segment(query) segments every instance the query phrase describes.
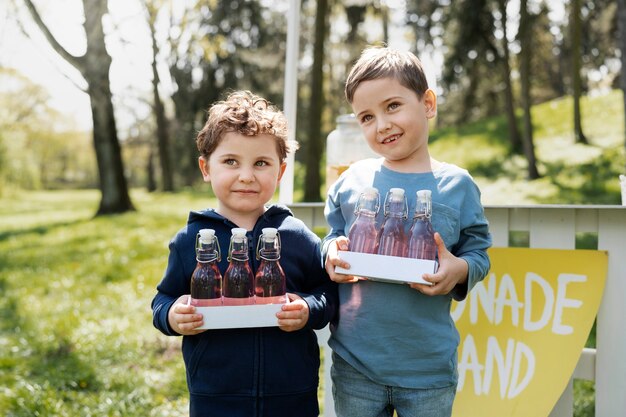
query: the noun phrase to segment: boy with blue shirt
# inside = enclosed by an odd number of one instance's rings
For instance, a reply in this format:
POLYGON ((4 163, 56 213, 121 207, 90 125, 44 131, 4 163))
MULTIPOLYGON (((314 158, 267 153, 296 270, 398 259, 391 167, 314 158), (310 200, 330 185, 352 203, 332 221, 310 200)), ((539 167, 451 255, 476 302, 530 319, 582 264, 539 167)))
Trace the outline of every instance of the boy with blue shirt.
MULTIPOLYGON (((170 251, 166 270, 152 303, 154 326, 166 335, 183 336, 182 347, 190 396, 190 416, 266 417, 319 416, 317 395, 320 358, 315 330, 325 327, 335 315, 337 303, 337 285, 329 279, 322 265, 319 238, 313 233, 284 206, 266 204, 272 197, 285 170, 287 153, 293 145, 288 140, 285 115, 260 97, 247 92, 236 92, 211 107, 208 120, 196 140, 200 153, 199 166, 205 182, 209 182, 218 201, 217 208, 191 212, 186 226, 179 231, 169 244, 170 251), (256 270, 259 263, 253 251, 264 227, 278 228, 282 244, 280 263, 285 273, 288 301, 277 314, 278 327, 207 330, 198 329, 203 323, 201 314, 196 313, 194 305, 188 305, 191 275, 196 265, 195 238, 200 229, 214 229, 222 251, 229 247, 231 228, 246 228, 249 242, 249 257, 252 269, 256 270)), ((223 276, 229 264, 224 252, 218 265, 223 276)))
POLYGON ((323 244, 326 269, 332 280, 343 284, 339 286, 340 313, 338 323, 331 325, 330 346, 333 350, 333 392, 337 417, 369 417, 392 416, 395 410, 399 417, 450 417, 457 386, 457 349, 460 337, 450 314, 451 300, 463 300, 471 288, 486 276, 490 266, 487 250, 492 244, 478 188, 466 170, 430 157, 428 146, 428 121, 436 116, 436 95, 428 86, 420 61, 412 53, 374 47, 365 49, 346 80, 345 92, 370 148, 383 158, 362 160, 350 166, 329 189, 325 212, 330 231, 323 244), (427 189, 432 191, 432 220, 437 247, 439 267, 436 273, 422 275, 432 285, 418 284, 405 285, 364 280, 357 277, 335 273, 335 266, 350 267, 336 255, 339 250, 349 250, 347 233, 355 218, 354 210, 360 192, 367 187, 376 187, 383 198, 391 187, 404 187, 410 214, 415 209, 417 190, 427 189))

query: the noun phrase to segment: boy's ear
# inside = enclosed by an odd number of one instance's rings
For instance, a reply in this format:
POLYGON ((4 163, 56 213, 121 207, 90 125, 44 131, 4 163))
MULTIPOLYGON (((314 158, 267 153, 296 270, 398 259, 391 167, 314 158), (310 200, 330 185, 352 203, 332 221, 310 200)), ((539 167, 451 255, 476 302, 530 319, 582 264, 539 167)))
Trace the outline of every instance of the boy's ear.
POLYGON ((287 165, 288 164, 284 161, 283 161, 280 166, 279 171, 278 180, 277 178, 277 183, 279 183, 286 169, 287 165))
POLYGON ((204 158, 206 157, 200 156, 198 160, 199 167, 202 173, 203 179, 206 183, 210 182, 209 163, 207 159, 204 158))
POLYGON ((434 118, 437 114, 437 100, 436 95, 433 90, 427 89, 424 94, 422 100, 426 111, 426 115, 428 119, 434 118))

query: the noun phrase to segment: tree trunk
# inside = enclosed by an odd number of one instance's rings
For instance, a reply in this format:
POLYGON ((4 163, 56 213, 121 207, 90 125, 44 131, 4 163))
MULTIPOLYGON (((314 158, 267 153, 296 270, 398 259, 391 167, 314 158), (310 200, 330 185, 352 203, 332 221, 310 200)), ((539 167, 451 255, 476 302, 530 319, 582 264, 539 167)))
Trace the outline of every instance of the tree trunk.
POLYGON ((87 49, 84 55, 79 57, 72 55, 59 44, 41 18, 31 0, 24 0, 35 22, 56 52, 79 71, 86 81, 88 85, 87 91, 90 98, 93 122, 93 139, 99 173, 100 189, 102 195, 97 215, 119 213, 134 210, 128 191, 121 153, 121 149, 117 135, 109 81, 109 71, 112 61, 106 50, 102 22, 103 17, 107 10, 107 2, 99 0, 83 0, 85 19, 84 25, 87 41, 87 49))
POLYGON ((588 144, 588 141, 582 130, 580 108, 580 100, 582 92, 581 70, 581 50, 582 46, 581 35, 581 23, 580 8, 581 10, 580 0, 573 0, 570 6, 571 35, 572 43, 571 49, 572 57, 572 81, 573 95, 574 117, 574 133, 576 143, 588 144))
POLYGON ((313 57, 311 91, 310 119, 306 158, 306 170, 304 200, 313 202, 317 201, 321 201, 320 189, 321 185, 320 172, 320 162, 322 155, 322 140, 321 136, 322 114, 325 100, 324 95, 324 85, 323 80, 324 46, 326 37, 327 25, 328 0, 317 0, 317 11, 315 21, 315 40, 313 57))
POLYGON ((532 180, 540 177, 536 166, 536 162, 534 150, 531 110, 530 79, 531 58, 532 54, 531 44, 532 40, 532 21, 527 9, 527 0, 520 0, 520 22, 519 35, 521 48, 520 55, 521 89, 521 95, 522 99, 524 128, 523 141, 524 152, 528 163, 528 178, 532 180))
POLYGON ((89 85, 88 89, 91 103, 91 109, 93 121, 93 130, 94 144, 102 193, 102 197, 97 215, 120 213, 128 211, 133 209, 129 196, 125 178, 120 146, 117 135, 108 77, 108 69, 111 63, 99 57, 88 59, 88 66, 106 68, 100 74, 96 73, 84 74, 89 85))
POLYGON ((174 152, 177 156, 176 168, 183 185, 192 186, 199 179, 198 160, 199 154, 195 142, 196 136, 206 120, 206 110, 213 103, 218 100, 220 90, 215 85, 215 72, 210 68, 204 68, 205 73, 200 87, 194 87, 191 74, 192 70, 190 66, 178 68, 174 62, 170 67, 170 74, 176 85, 176 90, 172 96, 175 109, 175 133, 174 152))
POLYGON ((163 103, 160 97, 159 88, 160 81, 157 69, 157 54, 158 50, 155 33, 155 25, 157 10, 146 4, 145 6, 148 13, 148 21, 152 43, 152 52, 153 58, 152 65, 153 81, 152 79, 153 97, 153 106, 156 122, 159 162, 161 167, 161 180, 162 190, 168 192, 174 191, 173 174, 171 165, 169 143, 169 133, 168 122, 166 117, 163 103))
POLYGON ((152 146, 149 152, 146 170, 147 172, 147 182, 146 187, 148 192, 155 192, 157 188, 154 170, 154 152, 152 146))
POLYGON ((389 43, 389 9, 388 7, 385 3, 381 2, 381 7, 380 11, 382 23, 383 35, 383 43, 386 45, 390 44, 389 43))
POLYGON ((119 213, 134 210, 129 195, 125 177, 120 145, 117 133, 109 81, 109 74, 112 61, 106 50, 102 20, 107 10, 107 2, 96 0, 83 0, 85 19, 84 25, 87 38, 87 50, 85 54, 85 66, 82 73, 88 84, 93 121, 93 131, 102 195, 97 215, 119 213))
MULTIPOLYGON (((618 25, 620 38, 619 43, 621 50, 621 65, 620 84, 623 94, 624 116, 625 126, 625 133, 624 146, 626 150, 626 0, 618 0, 618 25)), ((624 167, 626 174, 626 164, 624 167)))
MULTIPOLYGON (((505 82, 505 106, 510 143, 512 152, 517 154, 521 154, 523 149, 522 141, 517 124, 517 121, 515 113, 515 106, 513 89, 510 75, 511 73, 509 48, 506 36, 503 36, 502 46, 503 54, 502 58, 503 62, 502 68, 503 72, 503 79, 505 82)), ((507 28, 506 1, 500 0, 499 3, 500 10, 502 17, 503 32, 507 34, 507 28)))
MULTIPOLYGON (((353 43, 357 40, 358 26, 365 19, 366 6, 359 4, 345 6, 346 15, 349 25, 349 31, 347 37, 347 43, 353 43)), ((324 21, 326 21, 327 10, 325 9, 322 11, 320 10, 319 3, 318 4, 316 16, 316 27, 317 25, 317 17, 321 11, 324 14, 324 21)), ((327 5, 329 3, 325 0, 322 2, 327 5)))

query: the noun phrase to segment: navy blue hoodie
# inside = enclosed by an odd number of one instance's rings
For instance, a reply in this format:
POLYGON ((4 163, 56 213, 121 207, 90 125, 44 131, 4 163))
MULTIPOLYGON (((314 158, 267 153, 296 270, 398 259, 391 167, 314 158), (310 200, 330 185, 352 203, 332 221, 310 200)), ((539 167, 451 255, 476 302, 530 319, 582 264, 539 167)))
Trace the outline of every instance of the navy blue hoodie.
MULTIPOLYGON (((307 325, 299 331, 285 332, 276 327, 243 329, 208 330, 197 335, 183 337, 182 352, 186 367, 188 389, 190 393, 190 416, 273 416, 317 416, 319 412, 317 405, 318 372, 320 363, 317 339, 313 329, 321 329, 335 317, 338 301, 336 284, 330 280, 322 265, 319 238, 314 234, 284 206, 272 205, 258 220, 252 231, 248 231, 250 246, 249 257, 253 272, 258 266, 254 251, 263 227, 278 228, 282 244, 281 264, 286 276, 287 291, 301 296, 309 306, 310 313, 307 325)), ((167 268, 152 303, 154 326, 166 335, 178 335, 169 325, 167 317, 169 309, 180 296, 190 292, 190 277, 196 265, 194 246, 198 230, 205 228, 215 229, 221 250, 227 252, 232 228, 239 226, 210 209, 199 212, 191 212, 187 224, 171 241, 167 268)), ((223 275, 228 265, 227 254, 223 252, 219 268, 223 275)))

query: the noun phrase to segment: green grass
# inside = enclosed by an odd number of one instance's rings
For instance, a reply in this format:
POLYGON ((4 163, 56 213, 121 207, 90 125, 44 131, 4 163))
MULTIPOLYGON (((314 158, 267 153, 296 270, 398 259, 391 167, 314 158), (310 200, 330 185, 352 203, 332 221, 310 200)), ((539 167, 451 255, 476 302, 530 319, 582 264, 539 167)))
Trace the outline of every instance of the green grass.
POLYGON ((589 145, 575 144, 573 132, 573 110, 571 98, 550 101, 533 107, 532 114, 534 131, 533 135, 538 169, 543 178, 532 181, 526 181, 527 163, 522 156, 510 154, 507 129, 504 118, 491 118, 457 128, 434 129, 431 135, 431 154, 437 159, 456 164, 469 170, 480 187, 483 204, 620 204, 621 200, 618 174, 626 172, 624 120, 624 111, 621 91, 615 90, 609 93, 592 97, 582 97, 581 106, 583 130, 589 141, 589 145))
POLYGON ((165 267, 168 239, 185 223, 189 208, 202 208, 208 202, 182 194, 176 195, 133 193, 132 198, 140 211, 119 216, 93 218, 100 194, 90 191, 63 191, 18 194, 2 200, 0 206, 0 384, 0 414, 15 416, 51 415, 60 416, 169 416, 186 414, 187 400, 184 369, 179 352, 180 339, 162 336, 151 325, 150 302, 165 267))

